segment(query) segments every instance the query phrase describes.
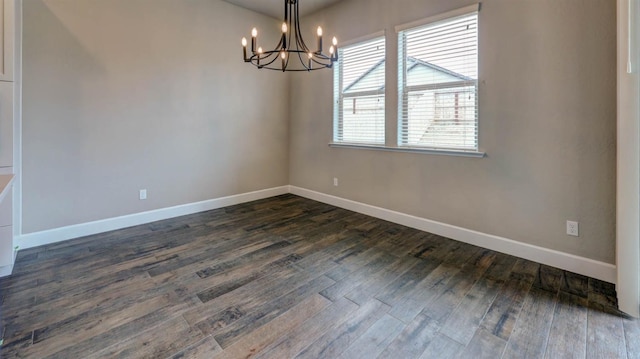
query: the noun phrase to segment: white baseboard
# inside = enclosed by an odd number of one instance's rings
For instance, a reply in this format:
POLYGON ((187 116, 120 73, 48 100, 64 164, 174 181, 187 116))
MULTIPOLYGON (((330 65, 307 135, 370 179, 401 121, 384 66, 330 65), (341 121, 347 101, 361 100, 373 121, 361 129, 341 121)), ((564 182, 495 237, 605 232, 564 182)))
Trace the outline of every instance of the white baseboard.
MULTIPOLYGON (((18 237, 16 243, 23 249, 44 245, 118 229, 224 207, 289 193, 410 227, 460 241, 566 270, 612 283, 616 282, 617 273, 615 265, 517 241, 402 213, 326 194, 294 186, 283 186, 263 190, 145 212, 26 234, 18 237)), ((0 278, 7 269, 11 274, 11 268, 3 267, 0 270, 0 278)))
POLYGON ((101 220, 26 234, 19 236, 15 242, 23 249, 30 248, 109 231, 148 223, 152 222, 224 207, 280 195, 288 193, 289 186, 282 186, 273 188, 224 197, 193 203, 144 212, 101 220))
POLYGON ((6 266, 0 267, 0 278, 11 275, 12 274, 13 266, 14 265, 10 265, 6 266))
POLYGON ((617 272, 615 265, 558 251, 537 246, 497 236, 479 232, 435 221, 406 214, 342 198, 294 186, 289 186, 289 192, 296 195, 392 222, 463 242, 504 253, 580 274, 612 283, 616 283, 617 272))

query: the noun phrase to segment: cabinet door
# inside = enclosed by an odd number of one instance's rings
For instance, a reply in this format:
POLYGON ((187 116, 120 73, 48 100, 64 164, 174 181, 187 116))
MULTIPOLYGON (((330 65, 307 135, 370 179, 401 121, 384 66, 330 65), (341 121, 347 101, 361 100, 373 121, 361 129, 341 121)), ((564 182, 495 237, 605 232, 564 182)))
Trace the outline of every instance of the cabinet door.
POLYGON ((0 81, 0 167, 10 167, 13 163, 13 96, 14 84, 10 82, 4 82, 0 81))
POLYGON ((15 17, 15 0, 0 0, 0 21, 2 22, 0 25, 0 41, 2 42, 0 48, 0 81, 13 81, 14 57, 14 51, 15 17))

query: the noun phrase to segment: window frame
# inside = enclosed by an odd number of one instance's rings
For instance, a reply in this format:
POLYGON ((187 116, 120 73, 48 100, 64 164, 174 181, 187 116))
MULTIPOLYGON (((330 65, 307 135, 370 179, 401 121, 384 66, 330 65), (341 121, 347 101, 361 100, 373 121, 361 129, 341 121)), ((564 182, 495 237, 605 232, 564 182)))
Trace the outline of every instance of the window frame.
MULTIPOLYGON (((450 149, 400 145, 401 141, 401 122, 402 100, 400 88, 393 84, 394 78, 386 75, 392 73, 399 74, 398 70, 402 64, 398 62, 392 72, 386 67, 384 94, 385 98, 385 144, 373 144, 342 142, 336 142, 335 138, 339 117, 339 99, 335 89, 343 84, 335 82, 341 81, 341 76, 335 76, 335 70, 333 74, 334 91, 333 98, 334 102, 331 141, 327 144, 330 148, 335 148, 394 152, 462 157, 481 158, 485 157, 486 153, 480 149, 480 140, 479 111, 476 125, 477 137, 477 146, 475 150, 450 149)), ((348 46, 374 39, 378 37, 384 36, 386 53, 384 58, 387 65, 395 62, 388 60, 394 56, 399 61, 402 49, 399 45, 399 33, 404 30, 429 24, 478 11, 478 26, 480 26, 480 16, 481 4, 477 3, 468 6, 439 14, 401 25, 395 26, 395 33, 388 34, 385 30, 344 42, 342 46, 348 46), (395 54, 390 54, 389 50, 396 50, 395 54)), ((479 73, 476 84, 476 92, 479 98, 480 80, 479 73)), ((478 66, 480 63, 481 50, 478 47, 478 66)), ((478 41, 480 46, 480 36, 478 32, 478 41)), ((401 78, 395 79, 398 84, 401 78)))
MULTIPOLYGON (((408 148, 418 150, 424 150, 430 153, 437 153, 441 151, 450 152, 456 152, 485 155, 479 149, 479 105, 478 101, 479 95, 479 74, 473 83, 465 80, 431 84, 407 85, 407 71, 405 70, 407 55, 406 43, 401 38, 404 32, 425 27, 429 25, 434 25, 456 19, 463 16, 470 15, 475 13, 478 17, 477 21, 479 27, 479 19, 480 3, 453 10, 403 25, 395 26, 398 52, 398 103, 397 132, 396 145, 400 148, 408 148), (424 91, 435 91, 459 88, 466 88, 475 86, 475 104, 474 108, 475 112, 475 146, 470 148, 463 148, 428 145, 422 146, 411 143, 405 143, 404 140, 409 134, 402 131, 409 118, 408 98, 413 93, 424 91)), ((479 64, 480 50, 478 45, 477 63, 479 64)))
MULTIPOLYGON (((387 52, 386 54, 387 42, 386 31, 383 30, 345 42, 340 46, 338 60, 334 66, 333 77, 333 115, 332 134, 330 146, 351 146, 356 147, 361 146, 372 147, 385 146, 386 131, 383 131, 383 139, 382 143, 368 142, 351 142, 338 139, 338 135, 342 126, 344 126, 344 116, 341 116, 342 108, 345 100, 350 99, 365 98, 369 97, 373 98, 380 95, 384 96, 383 126, 386 128, 387 117, 386 114, 386 101, 387 97, 385 91, 371 90, 344 93, 343 74, 343 57, 341 53, 344 49, 380 39, 384 40, 385 52, 383 59, 386 67, 387 52)), ((386 90, 387 80, 386 73, 384 87, 386 90)))

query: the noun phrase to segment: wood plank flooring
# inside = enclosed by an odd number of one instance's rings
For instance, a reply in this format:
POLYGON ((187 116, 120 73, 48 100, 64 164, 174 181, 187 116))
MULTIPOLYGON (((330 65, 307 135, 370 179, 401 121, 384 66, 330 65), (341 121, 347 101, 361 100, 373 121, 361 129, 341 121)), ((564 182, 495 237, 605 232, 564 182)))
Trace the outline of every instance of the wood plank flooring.
POLYGON ((291 195, 277 197, 21 251, 12 276, 0 280, 0 331, 3 341, 0 351, 1 358, 479 358, 640 358, 640 322, 617 312, 614 285, 466 244, 291 195))

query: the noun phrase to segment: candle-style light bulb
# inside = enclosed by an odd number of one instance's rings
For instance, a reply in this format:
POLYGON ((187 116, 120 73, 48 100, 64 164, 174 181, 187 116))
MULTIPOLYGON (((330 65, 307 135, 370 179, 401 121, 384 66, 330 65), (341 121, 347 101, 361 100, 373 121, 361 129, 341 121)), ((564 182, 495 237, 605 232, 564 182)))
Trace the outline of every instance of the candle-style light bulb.
POLYGON ((243 37, 241 42, 243 47, 243 57, 245 61, 247 60, 247 56, 246 51, 247 53, 246 45, 247 47, 247 41, 245 37, 243 37))
POLYGON ((311 70, 312 66, 312 60, 313 56, 312 52, 309 52, 308 55, 308 70, 311 70))
POLYGON ((263 51, 262 47, 259 47, 258 50, 257 63, 258 67, 260 64, 260 60, 262 53, 263 55, 263 51))
POLYGON ((254 54, 255 54, 256 49, 257 37, 258 33, 256 28, 253 28, 252 31, 252 43, 251 41, 252 47, 251 49, 254 54))
POLYGON ((319 26, 317 29, 318 42, 318 46, 317 53, 322 53, 322 36, 323 32, 321 27, 319 26))
POLYGON ((282 71, 284 72, 286 68, 286 53, 285 51, 281 51, 282 71))
POLYGON ((333 55, 335 51, 334 46, 331 46, 329 51, 331 55, 333 55))
POLYGON ((287 48, 287 36, 286 38, 288 28, 286 22, 283 22, 282 27, 282 48, 285 49, 287 48))
POLYGON ((338 42, 336 37, 334 36, 332 40, 332 44, 335 46, 337 46, 338 42))

